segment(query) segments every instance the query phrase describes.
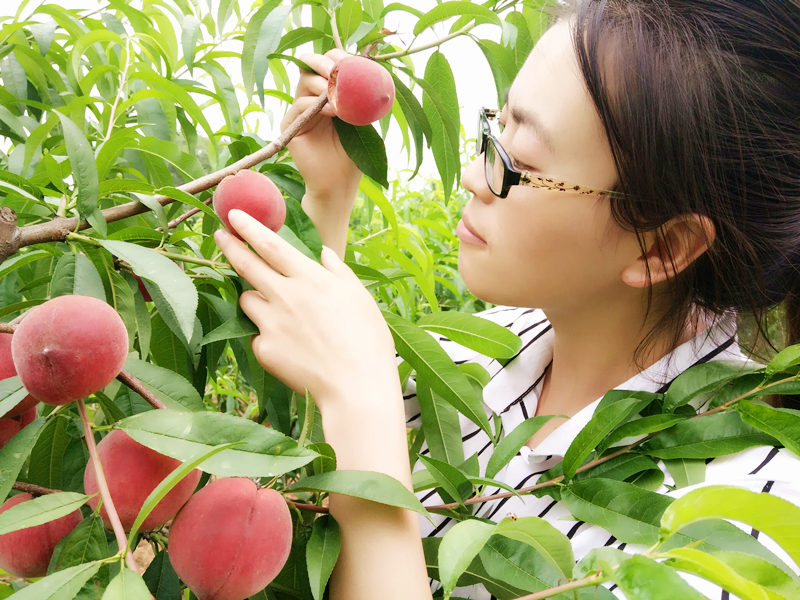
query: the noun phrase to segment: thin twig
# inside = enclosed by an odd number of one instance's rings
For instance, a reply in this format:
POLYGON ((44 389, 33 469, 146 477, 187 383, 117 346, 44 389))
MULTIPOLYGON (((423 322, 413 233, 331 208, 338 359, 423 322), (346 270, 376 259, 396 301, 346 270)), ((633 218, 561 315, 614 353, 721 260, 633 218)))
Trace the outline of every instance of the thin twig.
POLYGON ((563 592, 599 584, 605 579, 598 573, 580 579, 570 582, 517 598, 514 600, 542 600, 553 597, 563 592))
POLYGON ((143 398, 152 406, 156 409, 164 409, 168 407, 158 398, 144 385, 142 381, 129 372, 123 369, 117 376, 119 380, 132 390, 139 394, 143 398))
MULTIPOLYGON (((83 427, 85 442, 90 456, 90 460, 94 470, 97 484, 106 514, 114 532, 120 553, 124 551, 127 546, 127 539, 108 487, 90 423, 84 401, 80 398, 77 403, 83 427)), ((130 570, 137 571, 137 566, 131 551, 127 551, 124 556, 130 570)))
POLYGON ((33 496, 39 496, 61 492, 59 490, 47 488, 33 484, 17 481, 12 484, 12 488, 20 491, 29 493, 33 496))

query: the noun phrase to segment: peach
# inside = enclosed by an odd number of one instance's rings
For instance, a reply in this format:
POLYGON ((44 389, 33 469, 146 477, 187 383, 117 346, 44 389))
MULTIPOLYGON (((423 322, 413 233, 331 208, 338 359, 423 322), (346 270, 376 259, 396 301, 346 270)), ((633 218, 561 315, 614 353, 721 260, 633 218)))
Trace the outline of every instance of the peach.
POLYGON ((30 310, 13 334, 11 349, 13 361, 22 383, 31 395, 38 400, 53 405, 62 405, 89 395, 105 387, 117 376, 122 369, 128 353, 128 335, 122 319, 110 305, 96 298, 77 295, 67 295, 54 298, 30 310))
POLYGON ((0 418, 0 449, 4 446, 23 428, 32 422, 36 417, 36 407, 30 409, 20 417, 8 417, 0 418))
MULTIPOLYGON (((45 575, 56 544, 76 527, 83 517, 79 509, 61 518, 40 525, 27 528, 0 535, 0 567, 15 576, 28 578, 33 577, 40 577, 45 575)), ((0 508, 0 513, 16 505, 32 499, 31 495, 26 492, 10 497, 0 508)))
MULTIPOLYGON (((11 354, 11 347, 12 333, 0 333, 0 380, 6 379, 18 375, 14 366, 11 354)), ((33 396, 28 395, 16 406, 3 416, 6 417, 17 417, 28 411, 39 402, 33 396)))
POLYGON ((232 477, 216 480, 196 493, 179 512, 170 530, 168 549, 170 560, 176 572, 200 600, 243 600, 265 588, 279 573, 288 558, 292 541, 292 521, 286 502, 277 491, 266 488, 259 489, 253 481, 245 478, 232 477))
MULTIPOLYGON (((129 531, 147 497, 168 474, 180 465, 180 461, 159 453, 137 442, 122 430, 113 430, 98 443, 98 452, 110 493, 124 530, 129 531)), ((193 470, 173 488, 155 507, 143 522, 140 529, 145 531, 159 528, 172 519, 193 493, 201 476, 201 471, 193 470)), ((87 495, 96 494, 98 489, 95 471, 90 460, 84 472, 84 490, 87 495)), ((101 510, 101 516, 107 528, 111 528, 104 506, 101 510)), ((95 510, 100 499, 99 494, 87 502, 95 510)))
POLYGON ((375 61, 363 56, 349 56, 342 59, 333 67, 328 80, 328 99, 340 119, 354 125, 366 125, 383 117, 391 110, 395 96, 395 87, 390 73, 375 61))
POLYGON ((269 177, 259 172, 246 169, 224 178, 217 186, 213 194, 212 200, 213 208, 227 229, 239 237, 230 224, 228 217, 229 210, 239 209, 247 213, 273 231, 278 231, 284 223, 286 216, 286 207, 285 202, 279 190, 269 177))

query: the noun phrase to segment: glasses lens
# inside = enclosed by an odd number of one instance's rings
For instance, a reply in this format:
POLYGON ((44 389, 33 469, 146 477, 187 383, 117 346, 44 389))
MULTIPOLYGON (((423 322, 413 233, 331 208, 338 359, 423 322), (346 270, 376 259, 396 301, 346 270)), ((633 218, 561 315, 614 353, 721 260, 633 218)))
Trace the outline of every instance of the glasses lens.
POLYGON ((492 192, 496 195, 500 196, 502 192, 505 173, 505 167, 502 160, 499 156, 495 146, 495 142, 493 138, 488 138, 488 142, 485 149, 485 171, 487 183, 492 192))

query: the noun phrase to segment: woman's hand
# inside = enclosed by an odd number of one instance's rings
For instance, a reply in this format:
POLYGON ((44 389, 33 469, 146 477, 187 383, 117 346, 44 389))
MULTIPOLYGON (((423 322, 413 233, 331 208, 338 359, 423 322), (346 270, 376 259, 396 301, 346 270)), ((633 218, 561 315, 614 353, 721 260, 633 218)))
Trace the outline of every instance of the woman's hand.
POLYGON ((218 231, 214 238, 237 272, 256 289, 241 294, 240 306, 259 329, 259 334, 251 341, 255 356, 264 368, 298 393, 311 392, 323 412, 329 399, 358 397, 362 391, 372 397, 383 389, 395 389, 398 378, 392 337, 376 303, 351 270, 328 248, 323 249, 321 265, 309 259, 273 232, 242 211, 233 210, 229 214, 231 224, 252 247, 255 253, 226 231, 218 231))
MULTIPOLYGON (((307 193, 312 197, 327 201, 336 201, 348 196, 352 199, 356 192, 362 174, 343 149, 332 121, 335 112, 331 104, 327 104, 289 143, 288 147, 298 169, 306 182, 307 193)), ((328 78, 335 63, 349 54, 335 48, 324 55, 310 54, 300 57, 314 72, 302 70, 296 90, 295 100, 282 121, 281 126, 282 131, 328 89, 328 78)))

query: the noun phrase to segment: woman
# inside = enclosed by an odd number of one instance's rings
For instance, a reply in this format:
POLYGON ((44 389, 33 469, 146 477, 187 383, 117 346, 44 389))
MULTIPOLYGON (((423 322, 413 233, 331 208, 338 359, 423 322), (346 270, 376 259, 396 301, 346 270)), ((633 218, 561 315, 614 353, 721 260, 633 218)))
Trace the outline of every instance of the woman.
MULTIPOLYGON (((692 363, 723 358, 745 361, 735 342, 735 311, 759 312, 786 298, 796 298, 800 285, 800 46, 800 4, 796 1, 587 0, 578 3, 543 35, 515 79, 503 111, 481 113, 481 153, 464 171, 462 185, 472 195, 459 224, 459 269, 469 290, 481 299, 503 306, 484 315, 522 334, 527 349, 500 371, 485 390, 485 404, 503 417, 506 432, 528 415, 556 415, 498 477, 513 485, 545 469, 592 414, 598 399, 611 387, 657 391, 692 363)), ((383 471, 410 486, 403 404, 392 339, 374 302, 342 260, 350 210, 360 176, 339 145, 327 107, 289 147, 308 188, 302 204, 319 229, 326 245, 321 266, 305 259, 244 214, 231 214, 231 221, 260 257, 224 232, 217 237, 221 249, 256 291, 243 293, 240 305, 261 330, 252 345, 263 367, 298 391, 309 390, 321 410, 326 440, 335 448, 339 468, 383 471), (358 422, 359 437, 352 436, 352 422, 358 422)), ((430 594, 416 517, 407 512, 353 498, 331 496, 330 508, 341 528, 342 552, 331 586, 332 598, 428 598, 430 594)), ((726 474, 791 473, 798 461, 784 451, 761 450, 722 465, 726 474)), ((304 58, 317 74, 303 73, 287 124, 326 88, 326 77, 339 53, 304 58)), ((538 498, 484 506, 479 514, 499 519, 512 510, 517 514, 543 514, 538 498)), ((590 527, 576 554, 608 541, 609 534, 590 527)), ((799 503, 791 481, 779 481, 771 489, 799 503)), ((554 525, 565 512, 557 506, 543 511, 554 525)), ((798 314, 793 301, 788 314, 796 325, 798 314)), ((760 479, 742 483, 760 491, 760 479)))

